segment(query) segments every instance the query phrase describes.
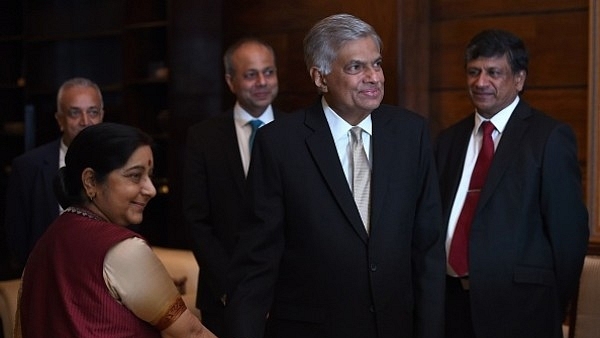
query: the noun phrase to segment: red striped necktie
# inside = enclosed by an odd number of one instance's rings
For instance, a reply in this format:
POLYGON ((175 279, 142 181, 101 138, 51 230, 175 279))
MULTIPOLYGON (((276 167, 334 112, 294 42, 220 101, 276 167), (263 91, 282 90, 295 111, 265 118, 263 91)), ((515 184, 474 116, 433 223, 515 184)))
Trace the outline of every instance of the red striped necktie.
POLYGON ((448 260, 450 265, 459 277, 467 275, 469 270, 468 249, 470 230, 479 199, 481 190, 483 188, 494 153, 494 143, 492 137, 492 133, 495 128, 493 124, 489 121, 485 121, 480 125, 483 132, 482 144, 471 178, 466 198, 452 238, 448 260))

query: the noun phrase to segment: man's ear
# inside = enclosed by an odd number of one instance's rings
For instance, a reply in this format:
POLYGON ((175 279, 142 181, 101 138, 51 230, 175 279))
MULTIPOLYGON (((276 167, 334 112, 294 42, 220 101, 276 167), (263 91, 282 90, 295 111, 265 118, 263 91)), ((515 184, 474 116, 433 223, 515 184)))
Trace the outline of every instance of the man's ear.
POLYGON ((326 79, 321 71, 316 67, 311 67, 310 71, 310 75, 314 83, 318 89, 320 93, 324 93, 328 92, 327 83, 326 79))
POLYGON ((228 86, 228 87, 233 94, 235 94, 233 83, 232 76, 231 74, 225 74, 225 80, 228 86))
POLYGON ((54 116, 57 123, 61 132, 64 132, 64 128, 65 129, 62 122, 61 116, 59 112, 55 112, 54 116))
POLYGON ((515 75, 515 84, 517 91, 517 92, 521 92, 523 90, 525 82, 527 76, 527 72, 524 70, 519 70, 515 75))

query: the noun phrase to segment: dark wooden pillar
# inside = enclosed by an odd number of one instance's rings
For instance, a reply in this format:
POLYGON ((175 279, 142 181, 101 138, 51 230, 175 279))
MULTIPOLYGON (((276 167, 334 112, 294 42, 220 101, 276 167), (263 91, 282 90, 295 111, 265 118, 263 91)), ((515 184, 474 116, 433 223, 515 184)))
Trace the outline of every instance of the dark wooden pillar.
POLYGON ((169 96, 170 107, 169 118, 170 129, 169 150, 169 233, 169 242, 174 246, 188 246, 187 231, 182 213, 181 189, 183 181, 182 172, 187 128, 193 124, 222 111, 221 105, 224 87, 221 57, 222 53, 222 23, 223 17, 221 0, 171 0, 171 19, 169 35, 169 46, 171 86, 169 96))
POLYGON ((397 80, 398 92, 398 105, 403 106, 427 117, 429 116, 429 87, 430 23, 430 0, 398 0, 398 42, 396 46, 398 58, 398 76, 397 80))

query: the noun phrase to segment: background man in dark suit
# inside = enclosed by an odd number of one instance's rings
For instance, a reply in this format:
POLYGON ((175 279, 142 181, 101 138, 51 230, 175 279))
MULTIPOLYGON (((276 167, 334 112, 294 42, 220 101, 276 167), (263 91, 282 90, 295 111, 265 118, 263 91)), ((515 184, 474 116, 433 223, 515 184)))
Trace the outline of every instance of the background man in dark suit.
POLYGON ((66 151, 72 140, 81 130, 88 126, 102 122, 104 114, 102 94, 97 84, 86 78, 73 78, 64 82, 59 89, 57 96, 57 109, 55 116, 62 134, 61 138, 33 149, 19 156, 13 160, 7 188, 5 226, 7 233, 8 247, 17 269, 22 269, 32 248, 48 226, 59 214, 60 208, 54 193, 52 183, 55 175, 59 168, 64 165, 64 158, 66 151))
POLYGON ((498 30, 486 30, 475 36, 466 47, 465 64, 469 94, 477 111, 440 134, 437 144, 437 158, 445 220, 448 225, 446 245, 449 257, 453 255, 455 239, 460 238, 461 219, 466 212, 469 195, 475 192, 479 197, 470 226, 470 236, 465 238, 467 245, 466 272, 449 258, 447 268, 447 337, 503 337, 562 337, 561 325, 567 304, 576 289, 587 247, 588 231, 587 211, 582 200, 581 179, 574 134, 567 125, 554 120, 528 105, 518 96, 524 87, 528 66, 528 55, 523 42, 511 33, 498 30), (493 159, 482 188, 473 189, 469 186, 481 144, 485 144, 479 127, 485 120, 492 123, 491 143, 493 159))
POLYGON ((231 91, 237 98, 235 106, 223 115, 206 120, 190 128, 188 134, 185 171, 184 200, 184 213, 190 227, 194 254, 201 268, 199 277, 198 294, 196 305, 201 310, 203 323, 219 337, 222 333, 224 300, 226 280, 226 272, 233 248, 244 193, 245 177, 249 164, 252 133, 252 121, 260 120, 260 124, 270 123, 278 113, 270 106, 278 92, 278 82, 274 51, 267 43, 254 39, 242 39, 229 47, 224 56, 225 78, 231 91))
POLYGON ((326 18, 315 25, 304 39, 305 59, 311 78, 322 95, 314 105, 278 119, 258 132, 248 179, 248 211, 242 225, 231 269, 233 284, 225 311, 228 336, 239 338, 282 337, 344 337, 348 338, 393 337, 442 337, 443 328, 444 259, 441 208, 434 162, 426 121, 418 115, 397 107, 381 104, 384 88, 380 38, 370 25, 351 15, 341 14, 326 18), (358 186, 366 183, 371 188, 358 195, 358 186), (348 148, 351 138, 353 151, 351 156, 348 148), (365 171, 354 177, 358 167, 365 171))

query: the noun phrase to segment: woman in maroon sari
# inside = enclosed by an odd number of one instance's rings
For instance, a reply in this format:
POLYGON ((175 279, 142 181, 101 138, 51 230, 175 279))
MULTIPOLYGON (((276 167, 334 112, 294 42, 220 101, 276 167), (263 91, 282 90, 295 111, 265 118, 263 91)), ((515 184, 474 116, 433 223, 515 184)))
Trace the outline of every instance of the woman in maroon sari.
POLYGON ((37 243, 27 262, 23 275, 16 336, 41 338, 46 337, 214 337, 187 308, 167 271, 144 240, 126 226, 142 222, 144 206, 157 193, 151 179, 154 164, 150 137, 136 128, 112 123, 103 123, 85 129, 77 135, 68 149, 65 160, 66 166, 60 169, 56 181, 56 193, 65 211, 52 224, 37 243))

